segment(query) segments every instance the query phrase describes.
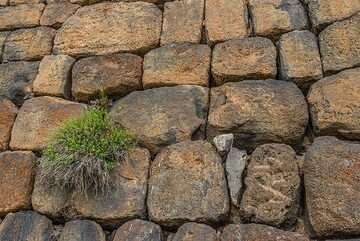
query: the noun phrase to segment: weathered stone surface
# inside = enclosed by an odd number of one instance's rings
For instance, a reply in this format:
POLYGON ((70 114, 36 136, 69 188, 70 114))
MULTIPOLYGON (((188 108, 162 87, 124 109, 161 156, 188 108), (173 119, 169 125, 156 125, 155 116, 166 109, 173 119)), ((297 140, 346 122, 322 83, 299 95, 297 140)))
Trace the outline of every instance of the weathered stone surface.
POLYGON ((221 154, 226 154, 229 152, 233 145, 234 135, 230 133, 231 134, 224 134, 217 136, 213 138, 213 142, 216 148, 220 155, 221 154))
POLYGON ((145 205, 147 192, 147 181, 150 162, 150 153, 145 149, 135 148, 129 154, 129 160, 116 166, 112 174, 115 183, 115 187, 107 193, 100 195, 88 195, 88 199, 84 194, 79 193, 75 193, 74 198, 74 206, 80 216, 93 220, 102 225, 110 228, 114 228, 129 220, 136 218, 145 218, 146 214, 146 209, 145 205))
POLYGON ((45 96, 30 99, 25 102, 20 109, 14 124, 11 136, 10 147, 14 150, 34 150, 38 151, 43 149, 45 147, 48 136, 53 129, 68 118, 79 115, 86 110, 86 105, 68 101, 58 98, 45 96))
POLYGON ((172 241, 199 241, 203 240, 210 241, 220 241, 220 240, 217 235, 216 230, 209 226, 208 225, 191 222, 181 225, 171 240, 172 241))
POLYGON ((7 98, 11 99, 13 103, 17 105, 21 105, 27 97, 31 94, 32 90, 32 83, 35 78, 36 77, 39 65, 39 62, 32 62, 18 61, 20 62, 9 63, 0 65, 0 98, 7 98))
POLYGON ((58 3, 50 4, 46 5, 46 6, 40 20, 40 24, 46 26, 50 26, 54 28, 58 28, 71 16, 78 10, 81 6, 77 4, 72 4, 68 2, 63 2, 65 3, 58 3))
POLYGON ((19 5, 0 8, 0 30, 7 30, 19 28, 26 28, 31 27, 38 26, 42 12, 45 6, 44 4, 21 4, 19 5))
POLYGON ((305 183, 307 210, 310 222, 316 236, 320 237, 331 236, 347 236, 351 235, 355 236, 360 234, 360 188, 359 184, 360 174, 360 144, 343 141, 339 140, 334 137, 317 137, 305 156, 304 177, 305 183))
POLYGON ((85 58, 77 61, 73 67, 72 76, 72 93, 77 101, 86 102, 93 100, 99 97, 99 90, 103 90, 109 98, 118 99, 133 91, 142 89, 141 83, 142 67, 142 58, 133 54, 114 54, 114 55, 94 57, 85 58))
POLYGON ((347 138, 349 139, 360 140, 360 114, 359 110, 360 106, 360 86, 359 82, 360 78, 360 68, 355 68, 357 69, 346 70, 339 73, 339 74, 323 78, 312 86, 308 95, 309 108, 314 131, 317 135, 335 135, 347 138))
POLYGON ((210 140, 217 135, 225 133, 233 133, 235 138, 234 141, 234 146, 240 149, 252 150, 262 144, 274 142, 284 143, 294 145, 300 143, 308 122, 308 115, 307 104, 303 95, 296 85, 290 82, 275 80, 251 80, 234 83, 228 83, 220 87, 212 88, 211 92, 210 109, 208 118, 207 137, 210 140))
POLYGON ((242 37, 249 36, 250 33, 248 25, 248 13, 246 3, 244 0, 206 0, 205 7, 205 27, 207 40, 208 44, 212 44, 242 37))
POLYGON ((150 51, 144 58, 144 64, 143 85, 145 89, 164 86, 183 85, 192 85, 209 86, 209 78, 211 54, 211 48, 205 45, 181 44, 172 44, 150 51))
POLYGON ((160 226, 154 223, 147 221, 139 219, 137 219, 127 222, 123 225, 117 230, 114 238, 113 241, 161 241, 163 240, 163 236, 162 231, 160 226))
POLYGON ((333 24, 320 33, 319 37, 320 41, 320 48, 322 59, 323 64, 324 72, 328 75, 332 73, 338 72, 344 69, 353 67, 360 66, 360 41, 357 40, 360 39, 360 13, 346 20, 339 22, 333 24))
POLYGON ((254 27, 254 31, 257 36, 264 36, 276 39, 278 37, 282 34, 288 32, 295 30, 300 30, 308 28, 308 20, 306 12, 300 1, 301 0, 273 0, 269 1, 259 0, 249 0, 248 4, 250 13, 252 18, 254 27))
POLYGON ((0 111, 1 115, 0 122, 0 151, 4 151, 4 150, 8 149, 12 127, 16 117, 18 110, 17 108, 10 100, 6 99, 0 99, 0 111))
POLYGON ((45 0, 9 0, 9 4, 11 5, 24 4, 32 4, 45 3, 45 0))
POLYGON ((247 152, 243 150, 239 150, 236 148, 231 148, 230 151, 227 156, 225 164, 225 167, 229 190, 230 198, 231 198, 231 202, 235 207, 239 207, 240 203, 243 184, 244 173, 248 160, 247 152))
POLYGON ((308 4, 309 16, 313 27, 319 32, 331 23, 345 19, 355 14, 360 11, 360 2, 357 0, 304 0, 304 2, 308 4))
POLYGON ((199 43, 201 39, 202 33, 202 28, 204 12, 204 0, 183 0, 170 2, 165 3, 164 8, 164 17, 161 36, 161 45, 173 43, 199 43))
POLYGON ((0 0, 0 6, 3 7, 7 6, 9 2, 9 0, 0 0))
POLYGON ((249 241, 270 240, 293 241, 308 241, 310 240, 300 234, 293 232, 285 231, 268 226, 264 225, 256 224, 229 224, 223 231, 220 236, 221 241, 242 241, 244 240, 249 241))
POLYGON ((50 241, 53 229, 51 221, 44 216, 38 214, 34 212, 19 212, 17 213, 12 213, 7 215, 3 221, 0 226, 0 241, 31 241, 50 241))
POLYGON ((0 184, 0 216, 4 216, 8 213, 31 208, 31 194, 33 187, 34 178, 35 172, 35 164, 36 156, 31 152, 27 152, 17 151, 13 152, 8 151, 0 153, 0 177, 1 175, 0 184))
POLYGON ((2 60, 3 48, 5 44, 6 39, 10 33, 10 31, 3 31, 5 32, 0 32, 0 64, 2 60))
POLYGON ((11 33, 6 40, 3 55, 3 61, 29 60, 41 60, 45 55, 49 55, 52 51, 53 39, 57 30, 47 27, 36 27, 38 28, 24 29, 16 30, 11 33))
POLYGON ((247 169, 247 175, 245 179, 245 184, 246 188, 240 206, 240 212, 243 218, 248 222, 261 223, 278 227, 290 227, 294 225, 296 221, 299 208, 300 196, 300 175, 295 152, 290 146, 283 144, 266 144, 256 148, 251 156, 251 160, 247 169))
POLYGON ((323 77, 322 65, 316 36, 308 30, 302 31, 295 31, 282 35, 277 45, 279 53, 280 67, 280 78, 284 80, 294 82, 297 86, 303 90, 307 90, 315 81, 323 77))
POLYGON ((139 52, 146 52, 158 45, 160 37, 162 18, 162 12, 154 4, 141 2, 127 3, 123 2, 115 3, 104 2, 99 4, 84 7, 78 10, 74 15, 67 19, 58 32, 55 38, 54 47, 54 53, 64 53, 72 56, 97 55, 102 55, 124 51, 139 52))
POLYGON ((195 86, 183 85, 174 87, 165 87, 133 92, 124 98, 116 102, 111 109, 110 114, 114 121, 120 124, 135 135, 140 144, 148 148, 151 153, 157 153, 164 147, 169 145, 187 140, 196 140, 204 138, 205 124, 206 114, 207 116, 209 90, 205 87, 195 86))
POLYGON ((77 220, 75 221, 67 222, 64 227, 62 231, 60 236, 59 241, 105 241, 105 235, 100 225, 92 221, 86 220, 77 220))
POLYGON ((147 203, 148 208, 149 218, 162 226, 169 228, 175 228, 189 221, 216 224, 226 220, 229 209, 228 193, 225 175, 221 159, 216 150, 209 142, 199 141, 188 141, 175 144, 166 148, 159 154, 156 157, 150 168, 149 191, 147 203))
POLYGON ((33 83, 33 92, 37 95, 45 95, 63 97, 70 99, 70 88, 71 90, 70 75, 71 67, 75 61, 72 57, 65 55, 46 55, 42 60, 39 67, 38 73, 33 83))
POLYGON ((234 82, 252 79, 260 79, 275 78, 277 72, 276 61, 276 49, 273 43, 269 39, 258 37, 252 38, 243 38, 235 40, 230 40, 224 43, 216 45, 213 52, 212 65, 212 74, 215 81, 216 85, 221 85, 227 82, 234 82))

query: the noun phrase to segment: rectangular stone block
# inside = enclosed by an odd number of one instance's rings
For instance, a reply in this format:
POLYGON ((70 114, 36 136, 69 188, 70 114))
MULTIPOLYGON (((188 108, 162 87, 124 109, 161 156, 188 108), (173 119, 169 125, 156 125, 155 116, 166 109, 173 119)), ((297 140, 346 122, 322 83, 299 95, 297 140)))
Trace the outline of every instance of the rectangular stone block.
POLYGON ((73 4, 65 2, 66 3, 58 3, 50 4, 46 5, 46 6, 40 20, 40 24, 44 26, 49 26, 54 28, 58 28, 61 27, 62 23, 64 22, 78 10, 81 6, 77 4, 73 4))
POLYGON ((19 28, 26 28, 31 27, 38 26, 42 12, 45 6, 45 5, 41 3, 39 4, 19 4, 19 5, 0 8, 0 30, 9 30, 19 28))

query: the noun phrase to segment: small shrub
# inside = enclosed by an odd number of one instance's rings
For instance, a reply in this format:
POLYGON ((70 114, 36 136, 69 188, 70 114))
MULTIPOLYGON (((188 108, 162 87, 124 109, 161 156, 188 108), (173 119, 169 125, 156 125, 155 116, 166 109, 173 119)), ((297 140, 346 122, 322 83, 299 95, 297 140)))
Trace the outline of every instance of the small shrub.
POLYGON ((40 180, 49 185, 55 185, 63 189, 70 189, 75 188, 80 190, 85 194, 90 189, 95 190, 96 194, 100 190, 103 192, 109 189, 112 184, 110 173, 117 162, 125 161, 127 156, 127 151, 137 144, 131 134, 112 122, 105 108, 95 107, 89 107, 87 111, 82 115, 76 118, 72 118, 62 124, 56 129, 51 137, 47 146, 44 150, 39 162, 40 180))

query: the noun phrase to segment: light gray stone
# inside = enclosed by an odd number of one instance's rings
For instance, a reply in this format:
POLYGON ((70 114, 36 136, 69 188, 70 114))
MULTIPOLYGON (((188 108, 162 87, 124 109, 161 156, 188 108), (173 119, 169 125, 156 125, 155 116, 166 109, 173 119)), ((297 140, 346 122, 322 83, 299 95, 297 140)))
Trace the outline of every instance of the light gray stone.
POLYGON ((213 142, 215 146, 220 154, 224 153, 228 153, 232 147, 234 138, 234 135, 230 133, 231 134, 225 134, 219 135, 213 138, 213 142))

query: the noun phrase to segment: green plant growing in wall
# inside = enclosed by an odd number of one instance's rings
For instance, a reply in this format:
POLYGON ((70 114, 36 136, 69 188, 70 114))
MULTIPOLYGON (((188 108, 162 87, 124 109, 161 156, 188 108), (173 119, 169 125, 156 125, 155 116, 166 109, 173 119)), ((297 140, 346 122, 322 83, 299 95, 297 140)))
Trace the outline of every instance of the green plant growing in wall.
POLYGON ((43 152, 43 156, 39 160, 40 181, 50 186, 57 186, 63 189, 77 189, 86 194, 89 190, 102 191, 102 194, 111 187, 113 183, 110 173, 118 162, 126 161, 127 156, 127 152, 137 145, 133 135, 111 121, 108 111, 106 107, 95 107, 91 106, 84 114, 76 118, 72 118, 62 124, 55 130, 43 152))

